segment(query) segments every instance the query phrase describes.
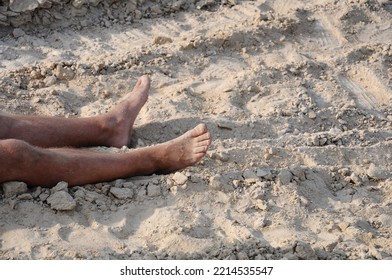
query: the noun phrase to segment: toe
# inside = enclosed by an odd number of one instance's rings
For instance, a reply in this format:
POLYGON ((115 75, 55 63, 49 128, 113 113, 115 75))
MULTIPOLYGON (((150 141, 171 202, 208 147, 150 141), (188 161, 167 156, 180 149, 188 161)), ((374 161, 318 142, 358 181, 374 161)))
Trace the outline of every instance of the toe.
POLYGON ((192 136, 196 137, 201 135, 207 132, 207 126, 203 123, 202 123, 198 125, 192 130, 192 136))
POLYGON ((206 139, 208 140, 202 140, 204 141, 197 142, 196 147, 209 147, 210 143, 210 140, 206 139))
POLYGON ((197 154, 205 154, 207 152, 207 148, 209 147, 206 146, 202 146, 198 147, 195 147, 194 149, 194 153, 197 154))

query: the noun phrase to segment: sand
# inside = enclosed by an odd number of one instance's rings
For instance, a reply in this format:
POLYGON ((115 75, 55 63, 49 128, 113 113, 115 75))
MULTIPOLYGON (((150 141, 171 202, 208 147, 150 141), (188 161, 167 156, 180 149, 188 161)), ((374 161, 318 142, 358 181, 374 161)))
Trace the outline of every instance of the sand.
MULTIPOLYGON (((392 255, 392 99, 391 70, 392 2, 383 0, 306 1, 266 0, 244 1, 167 1, 25 1, 25 6, 16 1, 4 1, 0 11, 0 111, 11 113, 71 117, 93 116, 107 111, 131 90, 140 75, 149 74, 153 80, 149 99, 136 121, 132 148, 142 147, 172 139, 201 122, 206 123, 213 136, 213 142, 208 154, 199 164, 174 174, 129 178, 92 185, 69 187, 63 181, 53 190, 13 183, 22 193, 14 194, 5 186, 0 194, 0 259, 390 259, 392 255)), ((129 148, 120 149, 96 147, 104 152, 123 152, 129 148)))

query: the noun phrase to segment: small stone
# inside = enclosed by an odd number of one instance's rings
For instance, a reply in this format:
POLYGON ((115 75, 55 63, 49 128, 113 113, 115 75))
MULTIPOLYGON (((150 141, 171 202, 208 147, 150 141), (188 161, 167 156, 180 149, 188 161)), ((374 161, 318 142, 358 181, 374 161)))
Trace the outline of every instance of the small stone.
POLYGON ((118 188, 122 188, 124 184, 126 181, 123 179, 117 179, 116 181, 115 179, 114 186, 114 187, 118 188))
POLYGON ((30 78, 33 79, 38 79, 42 76, 41 75, 38 71, 32 70, 30 73, 30 78))
POLYGON ((161 189, 159 185, 149 184, 147 187, 147 196, 152 197, 156 197, 161 195, 161 189))
POLYGON ((383 169, 377 166, 375 166, 372 162, 369 167, 367 171, 367 176, 368 174, 369 178, 376 180, 383 180, 387 178, 388 176, 387 172, 383 169))
POLYGON ((110 189, 110 193, 113 194, 116 198, 120 199, 124 199, 131 198, 134 196, 134 193, 132 189, 124 188, 113 187, 110 189))
POLYGON ((188 179, 189 178, 180 172, 176 172, 173 176, 172 178, 174 182, 178 185, 182 185, 186 183, 188 179))
POLYGON ((307 178, 305 177, 305 173, 304 169, 301 166, 293 164, 293 165, 290 166, 289 169, 292 174, 297 177, 302 181, 303 181, 307 178))
POLYGON ((225 152, 220 152, 216 154, 216 158, 223 162, 225 162, 229 161, 229 154, 225 152))
POLYGON ((278 178, 280 182, 282 185, 286 185, 290 183, 292 179, 292 173, 290 171, 286 169, 282 169, 278 175, 278 178))
POLYGON ((104 90, 102 94, 102 97, 106 99, 110 97, 111 94, 110 93, 108 90, 104 90))
POLYGON ((53 85, 57 82, 57 80, 56 76, 52 75, 47 77, 44 80, 45 86, 48 87, 52 86, 53 85))
POLYGON ((57 182, 56 186, 51 189, 51 194, 55 193, 56 192, 63 191, 68 192, 68 183, 63 181, 62 181, 58 183, 57 182))
POLYGON ((12 33, 15 38, 24 37, 26 34, 23 30, 19 28, 15 28, 12 33))
POLYGON ((240 186, 241 181, 236 179, 232 181, 234 187, 237 188, 240 186))
POLYGON ((328 138, 324 137, 320 137, 322 138, 319 138, 319 146, 323 146, 324 145, 328 142, 328 138))
POLYGON ((290 260, 298 260, 298 257, 292 253, 290 251, 288 254, 287 252, 284 256, 285 259, 290 260))
POLYGON ((78 9, 82 7, 82 5, 85 5, 83 4, 90 2, 87 0, 73 0, 72 3, 73 6, 78 9))
POLYGON ((33 98, 32 97, 32 102, 35 103, 40 103, 41 102, 41 98, 36 96, 33 98))
POLYGON ((320 140, 318 136, 316 135, 312 135, 314 136, 309 137, 307 140, 308 145, 320 146, 320 140))
POLYGON ((33 196, 29 193, 26 193, 19 195, 17 198, 21 200, 29 200, 33 199, 33 196))
POLYGON ((259 178, 256 173, 250 170, 247 170, 243 172, 243 175, 242 175, 247 183, 255 183, 260 180, 259 179, 259 178))
POLYGON ((356 185, 360 185, 362 182, 361 178, 356 174, 354 173, 352 173, 350 177, 350 180, 356 185))
POLYGON ((316 257, 315 254, 314 250, 312 248, 308 243, 302 242, 298 242, 295 247, 295 254, 299 259, 304 260, 314 259, 316 257))
POLYGON ((21 12, 27 12, 35 10, 38 6, 38 1, 36 0, 11 0, 9 4, 9 9, 14 12, 20 13, 21 12))
POLYGON ((234 126, 233 125, 229 120, 225 119, 218 119, 217 122, 217 127, 224 130, 230 130, 230 131, 234 129, 234 126))
POLYGON ((256 254, 255 260, 265 260, 265 257, 259 254, 257 256, 256 254))
POLYGON ((311 110, 308 112, 308 115, 309 119, 316 119, 317 116, 315 112, 311 110))
POLYGON ((64 66, 58 65, 55 70, 55 75, 58 79, 63 80, 72 80, 75 74, 71 69, 66 68, 62 67, 64 66))
POLYGON ((255 200, 254 201, 254 206, 255 206, 259 209, 263 211, 266 211, 268 209, 268 205, 267 202, 261 199, 257 199, 255 200))
POLYGON ((39 199, 43 202, 46 201, 49 196, 49 193, 48 192, 44 192, 39 195, 39 199))
POLYGON ((47 201, 50 205, 52 209, 57 210, 72 210, 76 207, 76 203, 74 199, 72 198, 70 194, 65 191, 58 191, 51 195, 47 198, 47 201))
POLYGON ((156 36, 155 38, 154 36, 153 43, 155 45, 162 45, 168 43, 172 43, 173 41, 172 39, 164 36, 156 36))
POLYGON ((27 192, 28 188, 26 183, 22 182, 14 181, 9 181, 11 182, 6 182, 2 184, 2 186, 5 198, 8 198, 13 196, 16 195, 27 192))
POLYGON ((242 252, 238 252, 240 253, 237 253, 237 259, 240 260, 249 260, 249 258, 246 253, 242 252))
POLYGON ((15 199, 10 199, 8 203, 9 203, 11 209, 15 209, 17 202, 15 199))
POLYGON ((33 198, 38 198, 39 196, 42 192, 42 187, 38 186, 32 194, 33 198))
POLYGON ((81 188, 79 188, 74 194, 74 196, 75 198, 84 199, 84 198, 86 194, 85 190, 81 188))
MULTIPOLYGON (((84 196, 84 198, 86 201, 93 202, 99 199, 100 197, 100 195, 94 191, 90 191, 86 190, 84 196)), ((75 196, 76 198, 76 193, 75 196)))
POLYGON ((132 182, 125 182, 121 185, 125 188, 137 188, 137 186, 132 182))
POLYGON ((259 177, 266 178, 264 179, 271 180, 272 178, 272 174, 270 169, 259 169, 256 171, 256 175, 259 177))

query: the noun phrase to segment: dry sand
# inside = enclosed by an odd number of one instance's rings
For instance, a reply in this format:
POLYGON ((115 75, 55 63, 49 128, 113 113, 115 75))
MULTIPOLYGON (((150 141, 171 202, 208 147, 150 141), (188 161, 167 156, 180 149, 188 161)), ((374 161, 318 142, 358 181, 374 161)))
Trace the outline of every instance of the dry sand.
MULTIPOLYGON (((22 183, 13 183, 22 189, 22 194, 9 193, 5 186, 0 198, 0 259, 387 259, 392 257, 392 66, 392 2, 384 0, 334 0, 176 1, 166 0, 144 1, 21 1, 4 1, 0 11, 0 111, 12 113, 74 117, 91 116, 107 111, 132 88, 139 76, 150 73, 153 82, 149 100, 137 119, 133 145, 139 147, 171 139, 200 122, 207 124, 214 137, 208 156, 198 165, 171 175, 140 177, 69 188, 63 183, 55 189, 29 188, 26 192, 22 183), (64 207, 53 201, 53 193, 58 193, 57 198, 69 199, 64 207), (63 207, 73 210, 55 210, 63 207)), ((97 147, 107 153, 117 149, 97 147)))

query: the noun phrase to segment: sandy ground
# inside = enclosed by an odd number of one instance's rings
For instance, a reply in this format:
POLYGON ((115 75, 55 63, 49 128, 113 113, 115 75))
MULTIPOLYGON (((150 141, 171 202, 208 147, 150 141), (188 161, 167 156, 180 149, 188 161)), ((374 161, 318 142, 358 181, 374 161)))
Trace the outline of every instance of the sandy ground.
MULTIPOLYGON (((175 174, 132 178, 71 188, 62 183, 54 190, 30 187, 18 194, 0 192, 0 259, 387 259, 392 257, 392 66, 392 1, 370 0, 315 1, 271 0, 239 1, 157 1, 89 1, 73 1, 75 5, 54 3, 13 17, 13 23, 0 25, 0 110, 9 113, 74 117, 92 116, 107 111, 132 89, 138 77, 146 73, 151 75, 152 85, 149 99, 136 121, 133 147, 141 147, 168 140, 204 121, 214 137, 210 151, 201 163, 175 174), (72 210, 57 210, 50 196, 59 191, 67 193, 72 210)), ((117 152, 112 148, 97 147, 104 152, 117 152)))

